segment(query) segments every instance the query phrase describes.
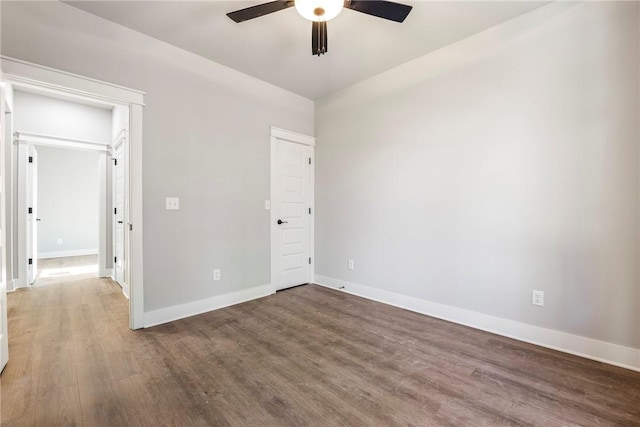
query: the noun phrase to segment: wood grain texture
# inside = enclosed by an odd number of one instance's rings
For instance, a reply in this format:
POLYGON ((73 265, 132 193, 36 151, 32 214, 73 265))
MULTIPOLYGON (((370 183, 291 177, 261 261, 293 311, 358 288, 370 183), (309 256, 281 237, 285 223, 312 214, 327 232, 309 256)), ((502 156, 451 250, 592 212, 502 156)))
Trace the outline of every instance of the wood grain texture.
POLYGON ((86 276, 47 278, 34 288, 9 294, 10 360, 0 382, 2 426, 60 425, 117 426, 347 426, 533 425, 548 426, 581 425, 640 426, 640 374, 487 333, 313 285, 294 288, 268 297, 141 331, 128 330, 128 305, 114 281, 86 276))

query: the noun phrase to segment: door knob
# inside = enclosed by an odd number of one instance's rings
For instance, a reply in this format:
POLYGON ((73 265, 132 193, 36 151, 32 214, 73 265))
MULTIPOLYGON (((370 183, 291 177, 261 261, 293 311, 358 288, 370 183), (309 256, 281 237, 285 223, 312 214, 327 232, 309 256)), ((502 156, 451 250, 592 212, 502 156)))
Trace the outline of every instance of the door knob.
POLYGON ((279 219, 278 218, 277 224, 279 224, 279 225, 288 223, 288 221, 283 221, 279 219))

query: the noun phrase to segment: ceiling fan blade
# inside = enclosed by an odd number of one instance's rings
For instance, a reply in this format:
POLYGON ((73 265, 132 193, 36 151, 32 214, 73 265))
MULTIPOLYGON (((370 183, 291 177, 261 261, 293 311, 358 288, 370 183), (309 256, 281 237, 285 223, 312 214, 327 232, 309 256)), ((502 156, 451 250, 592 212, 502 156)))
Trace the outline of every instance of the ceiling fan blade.
POLYGON ((362 13, 397 22, 403 22, 412 9, 412 6, 402 4, 388 1, 366 0, 353 0, 345 2, 345 7, 362 13))
POLYGON ((227 13, 228 17, 237 23, 252 19, 286 9, 294 5, 293 1, 281 0, 277 0, 243 9, 227 13))
POLYGON ((326 53, 328 49, 327 26, 327 21, 318 22, 312 21, 312 54, 318 56, 322 55, 326 53))

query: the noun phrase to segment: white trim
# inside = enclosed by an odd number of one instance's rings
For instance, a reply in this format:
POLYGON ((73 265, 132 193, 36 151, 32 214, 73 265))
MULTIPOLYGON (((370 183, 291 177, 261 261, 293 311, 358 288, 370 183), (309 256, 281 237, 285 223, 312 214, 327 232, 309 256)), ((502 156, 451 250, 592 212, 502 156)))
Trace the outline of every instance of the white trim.
POLYGON ((128 284, 120 285, 117 281, 115 282, 121 286, 123 295, 129 300, 130 300, 130 290, 128 284))
POLYGON ((110 150, 108 146, 102 145, 93 145, 84 143, 72 142, 66 142, 50 140, 47 140, 39 138, 34 138, 24 137, 13 140, 18 144, 23 144, 38 146, 52 147, 68 149, 91 151, 104 152, 109 152, 110 150))
POLYGON ((295 132, 271 126, 271 137, 280 139, 305 145, 316 146, 316 138, 295 132))
POLYGON ((125 187, 130 190, 128 195, 130 206, 128 215, 125 219, 126 227, 126 241, 131 252, 127 255, 129 278, 126 282, 130 285, 129 324, 131 329, 138 329, 144 326, 143 246, 142 237, 143 224, 142 205, 142 110, 144 104, 144 92, 138 91, 109 83, 0 55, 0 69, 4 72, 0 77, 17 87, 27 87, 43 92, 63 94, 71 98, 88 100, 113 106, 117 105, 128 106, 130 113, 129 123, 130 125, 128 159, 124 168, 130 168, 129 175, 125 172, 125 187))
POLYGON ((25 279, 20 278, 16 278, 13 280, 14 290, 15 290, 26 287, 24 280, 25 279))
POLYGON ((99 142, 95 141, 79 139, 63 137, 45 134, 41 134, 21 131, 15 131, 14 134, 19 142, 23 134, 26 137, 30 137, 34 139, 53 140, 63 142, 69 142, 86 144, 91 145, 96 145, 104 148, 108 146, 108 143, 99 142))
POLYGON ((107 161, 108 163, 107 153, 103 152, 98 155, 99 195, 98 217, 99 221, 98 230, 98 277, 106 277, 107 259, 107 222, 111 215, 107 210, 107 161))
POLYGON ((50 92, 61 92, 73 97, 103 102, 108 105, 113 103, 122 104, 131 104, 144 105, 144 92, 60 70, 2 55, 1 60, 2 79, 11 83, 25 87, 29 87, 50 92), (100 86, 100 90, 95 90, 96 86, 100 86))
POLYGON ((268 284, 225 294, 205 299, 159 309, 145 313, 145 327, 149 327, 204 313, 267 296, 273 294, 272 284, 268 284))
POLYGON ((54 251, 38 253, 38 259, 46 259, 77 256, 96 255, 100 253, 97 247, 92 249, 69 250, 63 251, 54 251))
POLYGON ((640 372, 640 350, 555 330, 535 326, 515 321, 421 299, 316 274, 314 283, 327 287, 372 300, 481 330, 552 349, 632 370, 640 372))
POLYGON ((14 163, 15 169, 15 199, 14 197, 15 206, 12 206, 15 214, 13 221, 17 224, 14 242, 14 247, 16 263, 14 266, 14 279, 16 288, 26 287, 27 280, 27 249, 26 245, 27 241, 27 203, 25 199, 27 192, 27 169, 26 165, 28 160, 27 145, 16 145, 15 156, 16 162, 14 163))
POLYGON ((125 196, 129 202, 129 209, 124 211, 129 214, 125 221, 125 246, 129 249, 126 253, 125 259, 127 264, 125 268, 126 276, 125 281, 130 290, 130 329, 143 329, 145 322, 143 282, 143 180, 142 167, 143 163, 142 138, 142 106, 132 104, 129 108, 129 138, 125 138, 125 144, 129 145, 128 156, 125 154, 125 196))
POLYGON ((126 126, 121 129, 118 133, 118 135, 114 138, 113 139, 111 144, 111 148, 114 148, 118 146, 121 141, 126 135, 126 131, 128 126, 128 119, 126 125, 126 126))

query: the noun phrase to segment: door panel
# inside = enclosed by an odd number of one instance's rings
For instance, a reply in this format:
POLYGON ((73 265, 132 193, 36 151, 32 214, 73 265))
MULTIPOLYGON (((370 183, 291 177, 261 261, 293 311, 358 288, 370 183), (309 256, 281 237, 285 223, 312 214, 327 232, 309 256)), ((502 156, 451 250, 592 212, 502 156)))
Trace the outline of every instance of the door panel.
POLYGON ((311 277, 310 254, 310 212, 312 192, 311 186, 311 167, 309 160, 312 156, 313 148, 309 146, 281 140, 275 139, 274 156, 272 160, 272 175, 274 180, 272 187, 272 249, 272 264, 274 285, 277 290, 310 282, 311 277), (279 219, 282 223, 278 224, 279 219))
POLYGON ((37 273, 37 231, 38 227, 37 214, 38 210, 37 203, 38 198, 37 193, 37 164, 38 158, 36 148, 31 144, 28 149, 28 155, 32 161, 28 164, 27 177, 27 197, 28 205, 32 208, 32 212, 27 214, 27 248, 28 254, 27 259, 32 261, 28 266, 28 284, 33 285, 36 279, 37 273))
POLYGON ((115 168, 114 179, 115 179, 114 188, 115 221, 114 228, 115 232, 114 241, 114 251, 115 261, 114 265, 116 281, 124 288, 125 286, 125 278, 124 231, 125 206, 124 187, 124 160, 123 158, 124 142, 121 142, 115 149, 115 168))

